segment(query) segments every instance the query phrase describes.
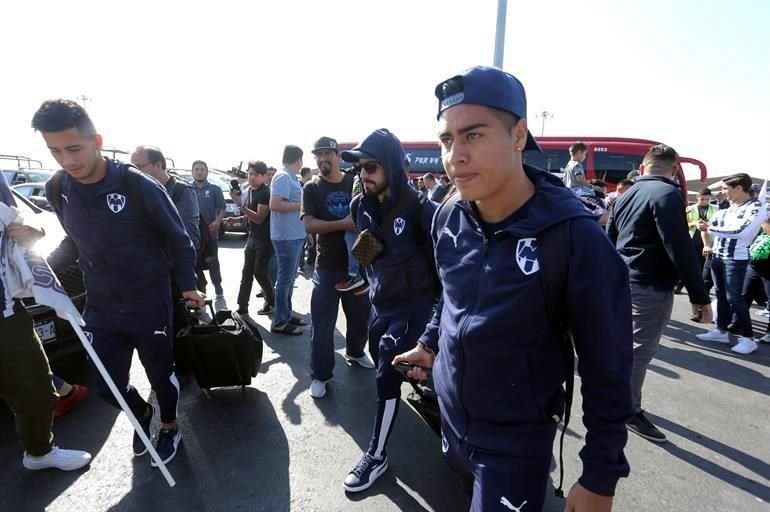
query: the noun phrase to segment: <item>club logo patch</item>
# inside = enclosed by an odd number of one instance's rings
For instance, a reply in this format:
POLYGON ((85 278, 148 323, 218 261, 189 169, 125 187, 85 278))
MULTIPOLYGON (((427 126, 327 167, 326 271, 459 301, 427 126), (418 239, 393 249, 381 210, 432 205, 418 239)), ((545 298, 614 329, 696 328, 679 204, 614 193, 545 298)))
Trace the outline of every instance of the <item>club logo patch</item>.
POLYGON ((526 238, 518 241, 516 252, 516 260, 519 267, 525 275, 530 275, 539 271, 538 250, 535 238, 526 238))
POLYGON ((124 195, 113 193, 106 195, 107 203, 112 212, 116 214, 123 210, 126 204, 126 198, 124 195))
POLYGON ((404 219, 399 217, 394 220, 393 228, 396 236, 400 236, 404 230, 406 224, 404 219))

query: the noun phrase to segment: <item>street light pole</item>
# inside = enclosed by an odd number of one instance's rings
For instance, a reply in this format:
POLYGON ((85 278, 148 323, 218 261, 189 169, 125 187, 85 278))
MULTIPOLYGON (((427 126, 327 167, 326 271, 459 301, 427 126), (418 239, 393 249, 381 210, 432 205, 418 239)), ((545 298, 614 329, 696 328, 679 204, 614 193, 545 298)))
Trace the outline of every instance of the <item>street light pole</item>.
POLYGON ((546 111, 543 111, 539 113, 538 112, 537 117, 542 119, 541 124, 541 136, 545 135, 544 134, 544 127, 546 119, 555 117, 554 116, 554 114, 550 112, 546 111))
POLYGON ((498 0, 496 31, 494 55, 494 66, 501 68, 503 67, 503 61, 505 41, 506 14, 507 12, 507 0, 498 0))

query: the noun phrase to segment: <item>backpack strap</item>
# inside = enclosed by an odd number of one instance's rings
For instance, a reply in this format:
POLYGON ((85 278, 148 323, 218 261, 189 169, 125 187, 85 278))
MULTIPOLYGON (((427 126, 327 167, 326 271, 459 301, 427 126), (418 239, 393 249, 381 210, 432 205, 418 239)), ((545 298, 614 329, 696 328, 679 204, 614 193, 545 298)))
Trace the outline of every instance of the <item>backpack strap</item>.
POLYGON ((62 205, 62 194, 64 175, 65 171, 63 169, 56 171, 50 179, 51 185, 51 196, 49 199, 49 203, 56 214, 61 220, 63 212, 62 205))
POLYGON ((564 422, 560 438, 560 452, 559 456, 560 472, 559 486, 555 491, 556 497, 563 497, 563 486, 564 472, 563 449, 565 433, 569 423, 574 391, 574 376, 575 366, 574 345, 569 326, 566 298, 571 244, 571 220, 565 220, 541 232, 538 237, 540 273, 544 294, 547 317, 552 325, 556 326, 564 343, 564 353, 567 370, 564 422))
POLYGON ((455 193, 448 198, 445 198, 443 202, 439 206, 434 214, 432 230, 434 238, 437 240, 446 224, 449 216, 456 203, 461 199, 459 193, 455 193))

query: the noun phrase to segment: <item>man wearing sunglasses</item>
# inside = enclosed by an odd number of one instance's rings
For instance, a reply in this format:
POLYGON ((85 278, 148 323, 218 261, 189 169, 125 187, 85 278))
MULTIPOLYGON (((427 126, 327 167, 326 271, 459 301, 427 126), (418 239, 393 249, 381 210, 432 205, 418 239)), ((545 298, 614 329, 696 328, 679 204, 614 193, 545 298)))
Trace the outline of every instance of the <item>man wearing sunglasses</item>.
MULTIPOLYGON (((515 77, 496 68, 478 66, 437 85, 439 136, 444 166, 458 191, 438 208, 432 230, 437 266, 443 287, 442 300, 415 348, 393 360, 431 368, 442 414, 442 449, 449 464, 468 481, 472 481, 471 511, 521 507, 526 502, 526 510, 542 510, 557 427, 565 410, 564 381, 571 382, 572 345, 567 343, 564 326, 570 329, 579 359, 587 442, 580 453, 584 472, 567 497, 566 512, 610 511, 617 480, 630 472, 623 450, 627 439, 625 422, 632 414, 631 393, 632 339, 630 294, 627 268, 599 226, 589 217, 573 194, 549 173, 523 164, 522 151, 540 149, 527 128, 525 89, 515 77), (540 239, 560 246, 541 253, 540 239), (549 229, 562 236, 545 238, 549 229), (588 271, 600 267, 601 275, 588 271)), ((409 377, 424 379, 428 376, 421 368, 409 370, 409 377)))
POLYGON ((344 161, 356 163, 366 193, 351 202, 351 214, 358 232, 368 230, 380 239, 385 248, 366 270, 370 285, 371 315, 369 326, 370 351, 377 368, 377 411, 371 440, 368 450, 343 482, 348 492, 358 492, 367 489, 389 467, 385 447, 392 430, 400 401, 400 389, 404 378, 390 364, 394 356, 412 348, 431 316, 437 284, 434 279, 430 228, 435 206, 429 201, 420 199, 415 191, 408 186, 408 178, 404 170, 406 156, 400 141, 387 129, 380 129, 371 134, 352 150, 340 153, 344 161))

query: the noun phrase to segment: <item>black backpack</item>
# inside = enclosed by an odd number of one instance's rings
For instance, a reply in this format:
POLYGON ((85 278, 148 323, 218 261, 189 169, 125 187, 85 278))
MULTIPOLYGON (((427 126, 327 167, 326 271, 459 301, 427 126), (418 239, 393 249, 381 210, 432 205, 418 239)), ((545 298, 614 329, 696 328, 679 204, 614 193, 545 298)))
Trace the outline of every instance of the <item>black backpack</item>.
MULTIPOLYGON (((566 287, 569 265, 569 250, 564 249, 571 247, 571 220, 566 220, 544 230, 536 236, 539 252, 540 275, 544 294, 547 315, 551 323, 557 326, 563 340, 566 369, 564 422, 560 438, 560 481, 555 493, 557 497, 563 497, 563 479, 564 475, 563 450, 565 432, 569 423, 574 391, 575 354, 574 343, 567 318, 566 287)), ((434 216, 433 231, 436 236, 440 235, 447 221, 451 211, 460 198, 459 194, 455 193, 440 204, 434 216)))

